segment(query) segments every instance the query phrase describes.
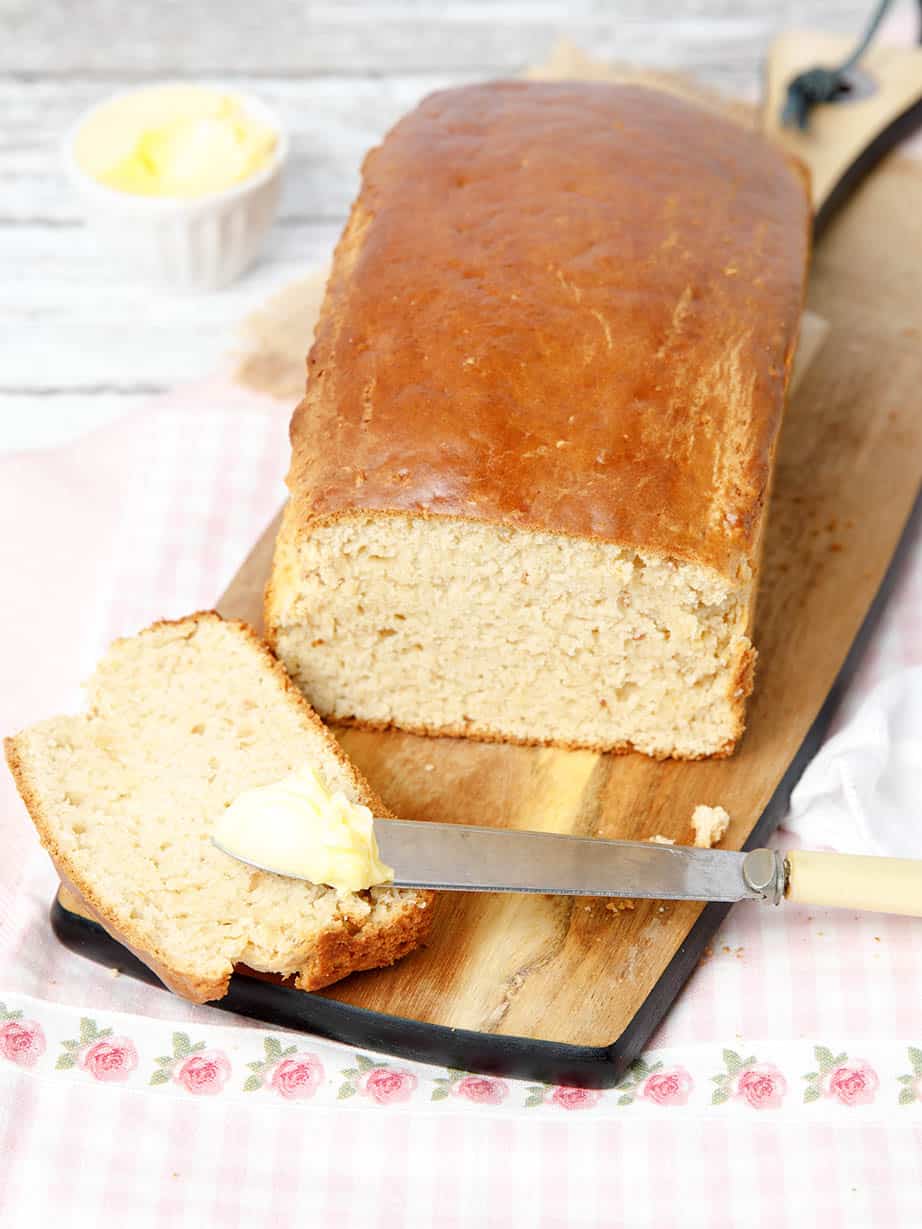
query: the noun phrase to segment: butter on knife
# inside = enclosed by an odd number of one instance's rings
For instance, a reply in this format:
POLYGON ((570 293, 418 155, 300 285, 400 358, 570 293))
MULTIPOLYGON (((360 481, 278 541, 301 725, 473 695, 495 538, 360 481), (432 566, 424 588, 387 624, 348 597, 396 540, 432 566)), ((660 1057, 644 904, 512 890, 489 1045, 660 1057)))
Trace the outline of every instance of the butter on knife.
POLYGON ((393 870, 382 862, 377 845, 372 814, 367 807, 350 802, 342 792, 328 790, 312 765, 305 765, 281 780, 244 791, 231 803, 218 820, 212 839, 223 851, 246 862, 284 874, 332 887, 342 893, 355 892, 393 880, 393 870))

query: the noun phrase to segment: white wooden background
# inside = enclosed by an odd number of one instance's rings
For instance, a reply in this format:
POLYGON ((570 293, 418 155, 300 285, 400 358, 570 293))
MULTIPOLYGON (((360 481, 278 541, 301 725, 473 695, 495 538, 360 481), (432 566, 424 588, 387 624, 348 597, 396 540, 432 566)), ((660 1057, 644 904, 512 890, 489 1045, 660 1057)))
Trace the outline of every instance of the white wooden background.
POLYGON ((481 77, 512 75, 544 57, 561 34, 597 56, 693 72, 710 84, 751 97, 758 92, 761 55, 772 36, 782 28, 810 26, 857 34, 867 15, 871 0, 587 0, 518 2, 481 0, 346 0, 322 5, 305 0, 264 0, 247 5, 211 0, 0 0, 0 448, 33 447, 66 437, 138 406, 148 394, 212 371, 233 344, 236 325, 253 307, 329 253, 356 187, 360 157, 401 113, 432 89, 481 77), (81 224, 78 205, 60 171, 63 134, 83 108, 126 84, 172 78, 225 79, 261 95, 278 109, 293 138, 293 154, 281 214, 259 265, 231 290, 186 298, 154 291, 99 258, 81 224))

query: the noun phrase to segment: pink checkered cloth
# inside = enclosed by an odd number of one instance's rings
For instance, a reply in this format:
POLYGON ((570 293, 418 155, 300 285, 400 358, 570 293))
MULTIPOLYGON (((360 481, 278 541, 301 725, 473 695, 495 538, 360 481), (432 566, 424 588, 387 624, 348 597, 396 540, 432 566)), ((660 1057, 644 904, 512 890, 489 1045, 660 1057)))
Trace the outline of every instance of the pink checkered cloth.
MULTIPOLYGON (((620 1088, 598 1094, 420 1066, 231 1018, 148 987, 63 951, 50 934, 46 915, 57 882, 8 777, 0 778, 0 1225, 236 1225, 272 1229, 295 1222, 349 1226, 574 1226, 905 1225, 922 1223, 922 931, 916 921, 813 910, 736 909, 646 1053, 620 1088)), ((212 604, 283 497, 288 411, 217 380, 180 391, 64 450, 0 459, 0 515, 3 525, 0 724, 5 732, 80 703, 79 685, 112 637, 212 604)), ((801 838, 839 814, 849 848, 887 847, 888 830, 873 829, 871 798, 898 815, 905 802, 900 764, 920 761, 919 679, 922 668, 922 542, 916 542, 837 733, 808 776, 794 813, 801 838)))

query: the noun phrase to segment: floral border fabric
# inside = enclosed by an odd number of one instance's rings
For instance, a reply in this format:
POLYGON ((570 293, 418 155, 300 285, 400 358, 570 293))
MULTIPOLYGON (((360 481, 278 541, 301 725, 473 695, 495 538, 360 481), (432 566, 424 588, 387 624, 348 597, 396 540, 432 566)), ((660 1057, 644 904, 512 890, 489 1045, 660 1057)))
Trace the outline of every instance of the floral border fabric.
POLYGON ((147 1090, 150 1095, 192 1097, 256 1096, 268 1102, 360 1105, 382 1109, 547 1114, 618 1117, 633 1114, 795 1117, 805 1122, 818 1115, 843 1121, 922 1121, 922 1045, 888 1042, 836 1048, 808 1042, 782 1042, 727 1048, 705 1045, 651 1053, 635 1060, 617 1087, 605 1091, 529 1082, 423 1065, 360 1052, 319 1038, 247 1028, 216 1027, 197 1030, 195 1037, 154 1020, 112 1013, 102 1018, 21 996, 8 995, 0 1004, 0 1073, 14 1069, 58 1081, 69 1079, 147 1090))

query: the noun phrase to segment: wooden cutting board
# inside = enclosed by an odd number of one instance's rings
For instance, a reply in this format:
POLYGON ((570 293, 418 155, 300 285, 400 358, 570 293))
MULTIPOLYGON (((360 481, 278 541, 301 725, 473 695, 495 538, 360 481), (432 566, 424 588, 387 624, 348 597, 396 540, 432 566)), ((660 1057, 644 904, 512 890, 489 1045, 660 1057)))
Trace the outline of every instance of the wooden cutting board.
MULTIPOLYGON (((765 840, 826 721, 819 716, 882 582, 916 498, 922 457, 922 166, 894 158, 883 164, 828 227, 813 262, 807 306, 830 325, 828 335, 793 395, 781 438, 754 638, 761 655, 745 740, 732 759, 697 763, 655 762, 638 755, 618 756, 343 730, 338 738, 395 813, 404 817, 642 840, 656 832, 685 841, 694 805, 721 803, 733 817, 724 847, 765 840)), ((429 944, 390 969, 355 975, 318 996, 264 987, 316 1007, 299 1012, 294 1000, 262 1000, 252 987, 227 1006, 286 1023, 300 1021, 347 1039, 443 1062, 608 1084, 639 1049, 693 967, 725 908, 700 904, 647 902, 625 911, 565 898, 444 894, 439 898, 429 944)), ((221 612, 261 625, 262 590, 268 573, 273 533, 271 526, 220 601, 221 612)), ((794 55, 812 55, 802 41, 784 51, 771 81, 787 80, 794 55)), ((810 161, 809 140, 797 139, 810 161)), ((820 61, 836 54, 824 44, 820 61)))

